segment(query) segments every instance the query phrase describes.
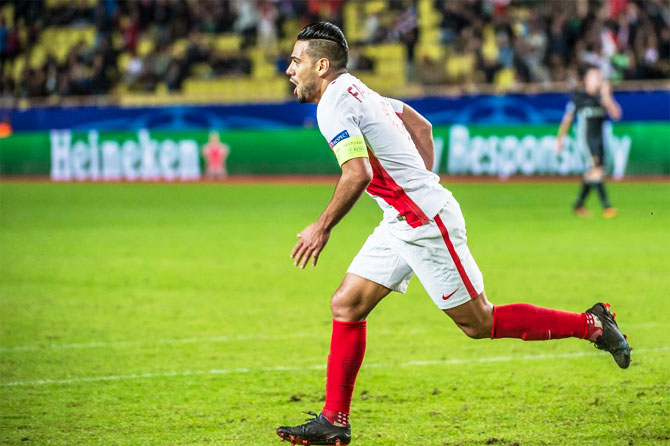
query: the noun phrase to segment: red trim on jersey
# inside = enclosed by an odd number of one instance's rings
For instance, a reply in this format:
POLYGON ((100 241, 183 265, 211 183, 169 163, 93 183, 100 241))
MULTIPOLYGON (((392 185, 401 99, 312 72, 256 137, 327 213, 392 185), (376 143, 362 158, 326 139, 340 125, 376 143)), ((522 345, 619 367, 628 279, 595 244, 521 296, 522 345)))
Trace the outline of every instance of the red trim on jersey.
POLYGON ((429 222, 429 218, 425 214, 420 208, 394 180, 383 167, 368 147, 369 160, 373 171, 373 178, 367 188, 367 192, 373 195, 381 198, 398 211, 400 217, 404 217, 407 223, 412 227, 418 227, 429 222))
POLYGON ((446 228, 439 215, 436 215, 434 219, 441 233, 449 252, 463 282, 471 298, 474 299, 478 295, 468 276, 450 239, 446 228))

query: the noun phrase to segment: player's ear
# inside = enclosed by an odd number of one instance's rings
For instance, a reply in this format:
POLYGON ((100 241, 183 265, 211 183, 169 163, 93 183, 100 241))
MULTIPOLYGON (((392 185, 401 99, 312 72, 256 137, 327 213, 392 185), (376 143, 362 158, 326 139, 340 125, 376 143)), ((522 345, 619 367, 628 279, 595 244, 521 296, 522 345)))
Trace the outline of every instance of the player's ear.
POLYGON ((317 72, 320 76, 324 76, 329 70, 330 66, 330 61, 326 58, 322 58, 318 60, 317 65, 317 72))

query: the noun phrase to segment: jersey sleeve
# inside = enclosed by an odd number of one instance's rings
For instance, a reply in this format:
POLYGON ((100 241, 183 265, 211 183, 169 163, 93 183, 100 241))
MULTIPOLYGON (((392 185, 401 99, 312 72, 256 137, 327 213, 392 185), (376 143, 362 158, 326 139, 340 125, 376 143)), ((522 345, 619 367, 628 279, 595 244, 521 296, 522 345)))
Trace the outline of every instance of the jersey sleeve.
POLYGON ((340 166, 351 159, 363 157, 368 158, 367 147, 363 136, 357 123, 355 110, 348 104, 341 102, 340 107, 334 108, 319 109, 318 114, 319 129, 327 141, 334 154, 340 166))
POLYGON ((566 105, 566 108, 565 113, 574 113, 576 109, 576 99, 574 93, 566 105))
POLYGON ((391 105, 395 113, 399 116, 401 116, 403 112, 404 104, 402 101, 395 99, 387 97, 385 97, 386 101, 391 105))

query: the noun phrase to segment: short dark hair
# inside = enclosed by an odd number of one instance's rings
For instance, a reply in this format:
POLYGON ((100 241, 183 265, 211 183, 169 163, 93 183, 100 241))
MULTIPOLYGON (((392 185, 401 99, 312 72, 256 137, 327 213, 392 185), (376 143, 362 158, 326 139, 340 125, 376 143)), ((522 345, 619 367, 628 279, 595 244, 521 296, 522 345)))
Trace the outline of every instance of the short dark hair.
POLYGON ((578 73, 581 78, 585 77, 588 72, 593 69, 598 70, 600 71, 600 67, 598 65, 591 63, 585 63, 578 68, 578 73))
POLYGON ((345 69, 348 61, 348 56, 349 48, 345 36, 339 27, 329 22, 317 22, 309 25, 302 29, 297 36, 297 40, 310 41, 307 50, 308 55, 314 59, 318 59, 324 57, 329 60, 334 69, 338 70, 345 69))

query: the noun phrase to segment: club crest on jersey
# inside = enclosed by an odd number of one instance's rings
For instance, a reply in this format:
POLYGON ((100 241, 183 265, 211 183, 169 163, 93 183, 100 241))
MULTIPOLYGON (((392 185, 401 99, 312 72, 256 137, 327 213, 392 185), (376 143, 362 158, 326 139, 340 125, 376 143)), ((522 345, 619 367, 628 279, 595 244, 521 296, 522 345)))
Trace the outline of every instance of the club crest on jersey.
POLYGON ((345 139, 349 138, 350 136, 347 130, 344 130, 335 136, 329 143, 330 148, 332 149, 340 142, 345 139))

